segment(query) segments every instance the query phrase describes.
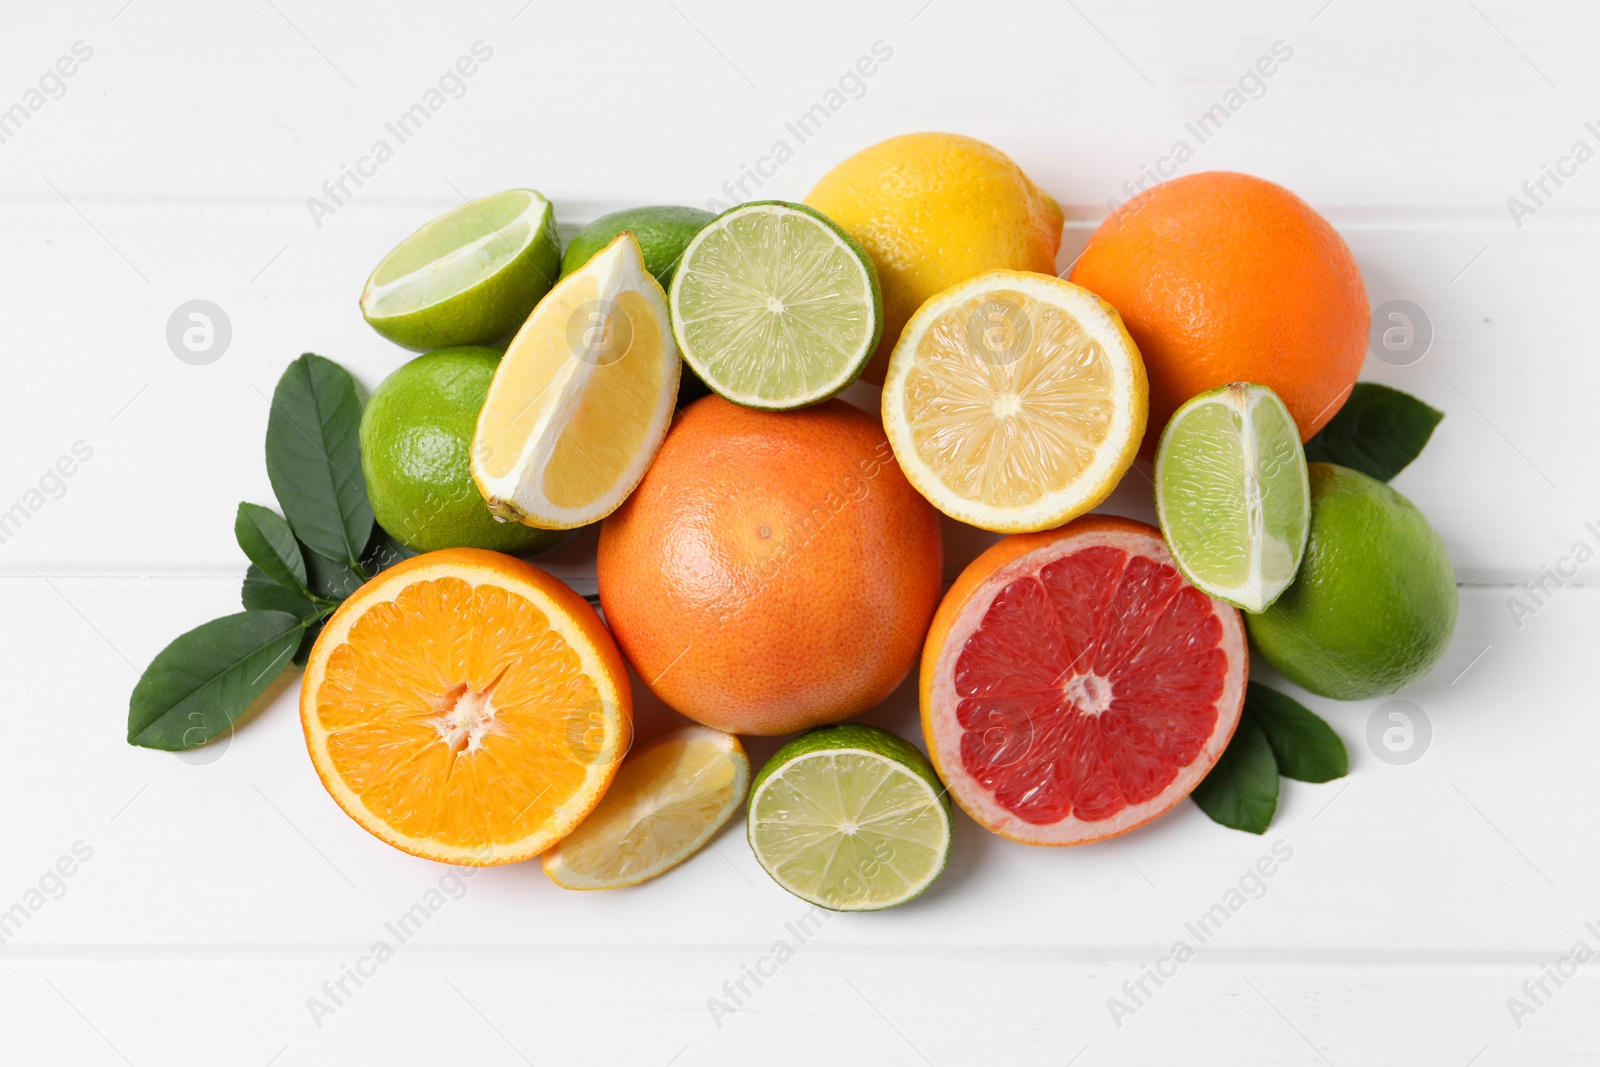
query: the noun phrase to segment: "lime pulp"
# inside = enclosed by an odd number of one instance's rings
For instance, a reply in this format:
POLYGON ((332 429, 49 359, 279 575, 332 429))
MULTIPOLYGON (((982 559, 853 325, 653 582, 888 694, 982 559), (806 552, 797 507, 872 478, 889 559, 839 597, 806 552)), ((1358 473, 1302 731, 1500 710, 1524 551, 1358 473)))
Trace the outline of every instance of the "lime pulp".
POLYGON ((1174 560, 1188 579, 1207 594, 1253 613, 1267 609, 1293 581, 1302 559, 1310 526, 1310 494, 1306 463, 1296 424, 1280 398, 1266 386, 1236 383, 1197 396, 1179 408, 1162 434, 1155 463, 1156 505, 1161 527, 1174 560))
POLYGON ((735 403, 774 411, 801 407, 835 395, 858 377, 875 350, 881 330, 882 308, 878 279, 870 258, 842 229, 809 207, 781 202, 758 202, 737 206, 714 219, 690 241, 671 284, 670 301, 674 331, 685 360, 710 388, 735 403))
POLYGON ((814 904, 837 911, 877 910, 900 904, 920 894, 938 877, 948 861, 952 829, 950 803, 942 786, 923 755, 896 735, 873 727, 849 724, 810 731, 779 750, 757 777, 749 802, 748 832, 757 860, 784 889, 814 904))

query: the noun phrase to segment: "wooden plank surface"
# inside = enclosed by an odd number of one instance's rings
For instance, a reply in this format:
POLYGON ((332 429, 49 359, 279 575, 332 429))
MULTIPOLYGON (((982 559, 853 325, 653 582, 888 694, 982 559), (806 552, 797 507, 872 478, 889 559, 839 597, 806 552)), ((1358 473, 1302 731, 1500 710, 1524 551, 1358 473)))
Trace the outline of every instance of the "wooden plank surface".
MULTIPOLYGON (((1600 796, 1591 661, 1600 614, 1600 558, 1518 620, 1521 587, 1582 543, 1600 550, 1600 484, 1591 443, 1600 364, 1591 355, 1600 234, 1600 164, 1585 163, 1534 200, 1526 191, 1582 139, 1600 149, 1600 78, 1588 56, 1600 11, 1583 3, 1112 3, 826 2, 787 12, 699 0, 618 4, 320 5, 294 0, 236 5, 112 0, 0 12, 0 112, 22 101, 30 115, 0 143, 0 303, 9 331, 0 401, 0 510, 28 500, 27 519, 0 539, 0 657, 11 743, 0 748, 0 800, 9 816, 0 871, 0 1038, 8 1062, 321 1064, 350 1062, 845 1063, 1577 1063, 1592 1055, 1600 967, 1563 962, 1579 943, 1600 952, 1600 796), (760 873, 736 825, 670 878, 614 895, 565 894, 531 864, 461 877, 383 847, 337 811, 309 770, 287 677, 225 743, 178 758, 123 743, 128 688, 153 654, 180 630, 234 608, 243 562, 230 535, 237 500, 271 501, 260 453, 270 391, 285 363, 307 349, 341 360, 368 391, 406 358, 362 323, 354 302, 369 268, 404 233, 467 196, 528 184, 552 197, 566 232, 607 210, 635 204, 800 196, 836 160, 885 136, 924 127, 960 130, 999 144, 1068 208, 1064 268, 1113 201, 1183 140, 1194 154, 1182 170, 1245 169, 1287 184, 1334 220, 1357 254, 1373 306, 1404 298, 1425 310, 1435 337, 1425 358, 1401 367, 1370 356, 1363 376, 1411 391, 1448 413, 1426 454, 1396 482, 1441 529, 1464 589, 1457 637, 1436 672, 1401 696, 1432 728, 1423 758, 1393 766, 1366 739, 1393 707, 1305 698, 1349 743, 1352 775, 1321 787, 1289 782, 1277 821, 1264 839, 1219 829, 1190 805, 1115 843, 1060 852, 1009 845, 959 816, 952 869, 926 899, 892 913, 819 919, 760 873), (329 214, 308 208, 478 41, 492 53, 413 137, 329 214), (204 367, 178 361, 164 339, 172 309, 197 297, 223 307, 234 335, 225 356, 204 367), (1279 41, 1293 52, 1206 141, 1189 128, 1279 41), (789 126, 834 88, 844 102, 804 141, 789 126), (732 188, 781 140, 791 153, 759 187, 732 188), (891 54, 857 85, 839 78, 880 41, 891 54), (429 918, 401 944, 389 925, 421 903, 429 918), (26 95, 66 55, 75 73, 26 95)), ((544 561, 581 591, 593 591, 592 536, 581 536, 544 561)), ((869 719, 917 738, 913 692, 903 688, 869 719)), ((1148 518, 1148 483, 1131 474, 1106 509, 1148 518)), ((989 539, 947 525, 951 577, 989 539)), ((640 733, 663 730, 675 716, 645 695, 640 733)))

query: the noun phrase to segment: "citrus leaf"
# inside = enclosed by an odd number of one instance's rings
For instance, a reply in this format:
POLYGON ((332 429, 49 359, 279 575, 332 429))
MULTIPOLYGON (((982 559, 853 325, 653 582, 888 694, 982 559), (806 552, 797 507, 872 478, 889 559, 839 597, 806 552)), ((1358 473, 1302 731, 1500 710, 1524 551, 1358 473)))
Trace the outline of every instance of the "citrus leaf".
POLYGON ((1211 819, 1228 827, 1262 835, 1270 824, 1276 808, 1279 791, 1279 773, 1273 751, 1262 730, 1250 716, 1243 715, 1228 746, 1214 767, 1192 792, 1191 797, 1211 819))
POLYGON ((1304 446, 1306 461, 1311 462, 1328 462, 1354 469, 1386 483, 1417 458, 1444 414, 1404 392, 1372 382, 1357 382, 1341 410, 1304 446))
POLYGON ((369 574, 374 575, 406 559, 418 554, 395 539, 380 526, 374 526, 373 535, 361 560, 364 570, 369 574))
POLYGON ((328 558, 302 543, 308 575, 308 584, 311 594, 330 600, 341 601, 357 590, 366 580, 365 573, 340 560, 328 558))
POLYGON ((292 658, 292 662, 294 666, 303 668, 306 664, 312 649, 326 622, 326 618, 320 617, 309 622, 297 650, 292 658))
POLYGON ((290 526, 299 540, 323 556, 355 566, 370 537, 374 521, 366 490, 359 452, 360 404, 353 379, 340 365, 306 352, 286 369, 273 394, 266 438, 266 464, 271 484, 290 526))
POLYGON ((269 611, 280 611, 295 615, 302 619, 315 618, 320 612, 319 607, 303 593, 280 585, 259 568, 253 565, 248 568, 241 590, 241 604, 246 610, 269 611))
POLYGON ((1252 681, 1248 684, 1244 711, 1261 729, 1272 749, 1280 774, 1296 780, 1318 783, 1343 777, 1349 770, 1348 755, 1344 743, 1326 722, 1289 696, 1252 681))
POLYGON ((195 748, 227 728, 283 670, 300 645, 304 622, 295 615, 278 611, 247 611, 210 621, 178 637, 158 654, 136 684, 130 699, 128 741, 137 746, 173 751, 195 748))
POLYGON ((240 503, 236 514, 235 533, 239 545, 254 566, 285 589, 303 591, 307 585, 304 560, 293 532, 286 521, 272 510, 251 503, 240 503))

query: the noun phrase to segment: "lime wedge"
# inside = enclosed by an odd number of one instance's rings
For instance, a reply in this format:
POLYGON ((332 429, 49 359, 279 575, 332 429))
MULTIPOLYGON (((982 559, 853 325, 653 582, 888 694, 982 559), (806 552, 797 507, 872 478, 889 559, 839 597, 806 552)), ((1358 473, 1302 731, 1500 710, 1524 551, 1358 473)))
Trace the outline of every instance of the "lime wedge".
POLYGON ((1303 449, 1296 424, 1280 398, 1265 385, 1236 383, 1196 396, 1178 409, 1162 434, 1155 462, 1155 500, 1161 528, 1177 565, 1190 582, 1209 595, 1252 613, 1264 612, 1293 581, 1303 556, 1310 527, 1310 489, 1303 449))
POLYGON ((811 208, 784 202, 753 202, 728 210, 700 230, 687 246, 672 282, 669 301, 675 336, 686 361, 711 389, 737 404, 769 410, 786 410, 818 402, 839 392, 857 378, 874 352, 881 331, 882 305, 877 273, 865 251, 838 226, 811 208))
POLYGON ((467 203, 425 224, 387 254, 368 279, 359 303, 365 319, 385 338, 418 352, 444 347, 486 344, 501 340, 520 325, 558 277, 560 255, 553 210, 548 200, 534 190, 511 189, 467 203))
POLYGON ((757 776, 749 800, 748 835, 758 862, 783 888, 807 901, 835 911, 867 911, 891 907, 918 896, 940 875, 948 860, 952 831, 951 805, 946 792, 926 758, 906 741, 887 731, 859 724, 840 724, 803 733, 779 750, 757 776))

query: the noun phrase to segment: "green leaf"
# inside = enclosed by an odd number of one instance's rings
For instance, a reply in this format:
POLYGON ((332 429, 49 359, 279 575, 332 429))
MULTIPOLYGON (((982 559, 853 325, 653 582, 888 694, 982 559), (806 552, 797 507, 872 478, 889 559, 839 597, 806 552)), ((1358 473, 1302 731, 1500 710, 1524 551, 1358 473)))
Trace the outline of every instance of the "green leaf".
POLYGON ((370 575, 374 575, 404 560, 418 554, 400 543, 379 526, 375 526, 372 538, 361 561, 364 570, 370 575))
POLYGON ((299 646, 292 659, 294 666, 303 668, 306 664, 315 641, 320 634, 326 622, 326 618, 317 618, 308 624, 299 646))
POLYGON ((322 604, 315 603, 306 596, 279 586, 253 565, 247 573, 241 592, 241 600, 246 610, 275 610, 288 612, 302 619, 305 624, 305 633, 292 660, 295 666, 304 667, 312 646, 336 604, 326 601, 322 604))
POLYGON ((178 637, 158 654, 133 689, 129 709, 128 741, 137 746, 173 751, 194 748, 225 730, 283 670, 299 647, 304 622, 293 614, 276 611, 247 611, 210 621, 178 637))
POLYGON ((236 514, 235 529, 236 540, 252 564, 275 582, 287 589, 304 591, 307 582, 304 560, 293 532, 286 521, 271 509, 248 503, 241 503, 236 514))
POLYGON ((1250 716, 1242 715, 1233 737, 1217 763, 1190 795, 1198 805, 1212 820, 1232 828, 1262 835, 1269 825, 1276 810, 1279 791, 1279 774, 1273 751, 1262 730, 1250 716))
POLYGON ((248 570, 242 586, 240 599, 243 607, 248 610, 265 611, 280 611, 295 615, 302 619, 313 619, 323 610, 302 592, 286 588, 274 581, 259 568, 253 565, 248 570))
POLYGON ((1307 462, 1328 462, 1355 469, 1382 481, 1388 482, 1421 453, 1444 414, 1404 392, 1375 383, 1357 382, 1342 408, 1304 447, 1307 462))
POLYGON ((317 596, 334 601, 341 601, 356 591, 367 580, 365 573, 340 560, 331 559, 322 555, 303 544, 304 556, 307 567, 309 590, 317 596))
POLYGON ((1252 681, 1248 683, 1244 712, 1260 727, 1274 754, 1280 774, 1296 780, 1319 783, 1342 777, 1349 772, 1348 755, 1344 743, 1326 722, 1289 696, 1252 681))
POLYGON ((290 526, 300 541, 322 556, 355 566, 370 538, 374 521, 365 486, 359 451, 360 405, 353 380, 342 366, 308 352, 287 367, 274 392, 266 437, 266 464, 271 484, 290 526))

